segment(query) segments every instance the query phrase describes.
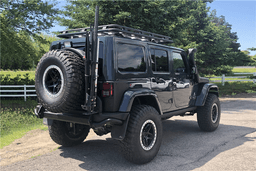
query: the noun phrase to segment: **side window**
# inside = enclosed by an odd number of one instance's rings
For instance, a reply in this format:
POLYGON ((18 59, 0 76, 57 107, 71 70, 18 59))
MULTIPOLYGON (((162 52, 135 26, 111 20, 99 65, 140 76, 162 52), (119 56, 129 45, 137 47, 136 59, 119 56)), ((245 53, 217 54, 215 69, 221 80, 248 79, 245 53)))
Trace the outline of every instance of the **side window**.
POLYGON ((178 73, 184 73, 186 69, 186 68, 183 61, 181 54, 176 52, 173 52, 173 63, 174 71, 178 73))
POLYGON ((151 52, 151 56, 152 70, 155 72, 169 72, 169 66, 167 51, 156 49, 151 49, 150 52, 151 52))
POLYGON ((103 59, 103 51, 104 45, 103 47, 103 42, 100 41, 99 44, 99 58, 103 59))
POLYGON ((132 45, 128 44, 118 43, 117 45, 118 63, 118 69, 119 71, 128 72, 144 72, 146 71, 146 67, 144 51, 144 47, 140 46, 132 45))

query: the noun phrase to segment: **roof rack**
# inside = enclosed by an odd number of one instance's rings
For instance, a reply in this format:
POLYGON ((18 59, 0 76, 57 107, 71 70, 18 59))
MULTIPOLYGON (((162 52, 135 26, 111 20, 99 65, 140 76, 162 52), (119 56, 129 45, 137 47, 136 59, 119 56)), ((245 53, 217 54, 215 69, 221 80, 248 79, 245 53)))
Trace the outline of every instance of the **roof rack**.
MULTIPOLYGON (((173 40, 171 40, 171 37, 166 36, 141 30, 128 27, 115 24, 112 24, 108 25, 104 25, 98 26, 98 35, 101 36, 108 35, 112 35, 119 36, 127 38, 134 39, 142 41, 147 41, 161 44, 172 43, 173 43, 173 40)), ((71 38, 85 37, 86 33, 90 31, 90 27, 86 27, 88 28, 82 28, 67 30, 59 32, 62 33, 56 37, 65 38, 71 38)))

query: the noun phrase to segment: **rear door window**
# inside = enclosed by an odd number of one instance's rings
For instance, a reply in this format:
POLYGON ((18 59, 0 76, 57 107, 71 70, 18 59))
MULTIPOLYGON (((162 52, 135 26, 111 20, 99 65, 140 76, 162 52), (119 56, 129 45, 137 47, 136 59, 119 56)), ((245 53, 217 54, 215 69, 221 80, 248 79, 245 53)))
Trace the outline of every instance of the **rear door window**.
POLYGON ((151 57, 152 71, 157 72, 169 72, 169 65, 168 65, 169 63, 167 51, 158 49, 151 48, 153 49, 150 49, 151 57))

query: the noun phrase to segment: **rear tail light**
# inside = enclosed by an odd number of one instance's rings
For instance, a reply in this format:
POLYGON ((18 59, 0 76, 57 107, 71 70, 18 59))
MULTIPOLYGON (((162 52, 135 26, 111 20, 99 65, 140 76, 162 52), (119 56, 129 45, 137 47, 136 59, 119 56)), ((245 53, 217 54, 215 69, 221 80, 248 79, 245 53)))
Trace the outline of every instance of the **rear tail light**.
POLYGON ((103 83, 103 85, 102 96, 105 97, 112 96, 113 94, 113 84, 109 83, 103 83))

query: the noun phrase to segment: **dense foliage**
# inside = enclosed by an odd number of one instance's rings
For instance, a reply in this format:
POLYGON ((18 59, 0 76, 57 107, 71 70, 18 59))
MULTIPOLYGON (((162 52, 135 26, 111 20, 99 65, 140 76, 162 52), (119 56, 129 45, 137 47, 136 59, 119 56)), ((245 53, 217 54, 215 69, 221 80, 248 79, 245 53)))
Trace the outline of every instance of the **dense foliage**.
POLYGON ((57 40, 55 37, 41 34, 39 35, 38 33, 37 37, 41 37, 40 38, 45 41, 40 41, 39 39, 35 39, 25 31, 21 30, 17 32, 13 29, 7 26, 7 19, 5 15, 0 14, 1 23, 0 27, 1 35, 0 39, 1 43, 1 69, 9 69, 13 70, 17 69, 26 70, 34 68, 39 60, 45 52, 46 53, 49 49, 50 43, 55 40, 57 40))
POLYGON ((8 28, 12 28, 17 32, 21 30, 23 30, 28 33, 31 34, 39 33, 48 29, 52 27, 53 26, 54 18, 57 14, 58 13, 58 9, 53 7, 57 4, 56 3, 55 1, 39 0, 1 0, 0 3, 0 8, 3 10, 2 13, 5 17, 7 19, 6 23, 5 23, 8 28))
POLYGON ((41 31, 48 30, 56 20, 63 26, 67 26, 70 29, 75 28, 86 27, 94 22, 94 12, 96 4, 100 6, 100 12, 99 23, 100 25, 117 23, 118 24, 144 30, 169 36, 175 41, 173 45, 187 50, 190 48, 197 48, 198 50, 196 57, 196 61, 201 74, 213 74, 218 75, 222 73, 226 73, 231 72, 233 66, 240 65, 255 65, 255 57, 251 57, 247 54, 239 50, 240 44, 236 42, 238 39, 237 34, 231 31, 231 25, 226 21, 224 16, 217 17, 215 10, 211 11, 207 7, 207 3, 211 3, 212 0, 184 1, 163 1, 159 0, 153 1, 149 0, 141 1, 109 1, 105 0, 101 1, 77 0, 76 1, 68 0, 64 9, 61 12, 56 6, 57 1, 37 0, 26 0, 22 1, 12 0, 4 0, 0 2, 1 16, 1 69, 22 69, 22 70, 34 68, 41 56, 48 50, 50 43, 57 39, 54 37, 42 35, 41 31))
POLYGON ((0 79, 1 85, 34 85, 35 83, 35 79, 32 77, 30 77, 29 73, 25 73, 27 74, 23 74, 23 77, 21 74, 17 74, 17 75, 13 77, 9 74, 0 74, 0 79))
MULTIPOLYGON (((256 68, 256 55, 252 56, 250 56, 250 60, 249 65, 251 66, 255 66, 256 68)), ((256 51, 256 48, 252 47, 253 48, 248 48, 248 50, 252 51, 256 51)), ((248 55, 251 53, 248 51, 243 52, 247 55, 248 55)))
POLYGON ((205 4, 212 2, 212 0, 196 1, 122 1, 88 1, 80 0, 74 1, 68 0, 68 4, 62 12, 65 17, 59 17, 58 20, 60 24, 69 28, 73 28, 86 27, 93 23, 94 15, 94 10, 97 3, 100 7, 99 22, 101 25, 114 23, 148 31, 171 36, 175 43, 172 45, 182 48, 186 50, 190 48, 197 48, 198 52, 196 57, 197 64, 201 74, 214 74, 218 75, 222 73, 226 73, 231 72, 233 66, 250 61, 249 57, 240 52, 238 49, 240 45, 237 41, 238 38, 236 33, 231 32, 231 25, 225 21, 224 16, 218 17, 216 15, 216 11, 210 11, 205 4))
POLYGON ((44 31, 48 29, 53 26, 53 17, 57 14, 57 10, 53 8, 54 4, 50 4, 46 1, 38 0, 26 0, 22 1, 12 0, 2 0, 0 3, 1 15, 0 13, 1 26, 0 24, 1 38, 1 69, 18 69, 27 70, 35 67, 36 64, 41 57, 49 48, 50 43, 54 38, 50 36, 47 36, 40 34, 40 31, 44 31))
POLYGON ((226 85, 222 86, 222 83, 214 83, 218 85, 219 89, 219 94, 220 96, 227 95, 235 95, 241 93, 256 93, 256 84, 255 84, 252 82, 225 82, 225 84, 226 85))

